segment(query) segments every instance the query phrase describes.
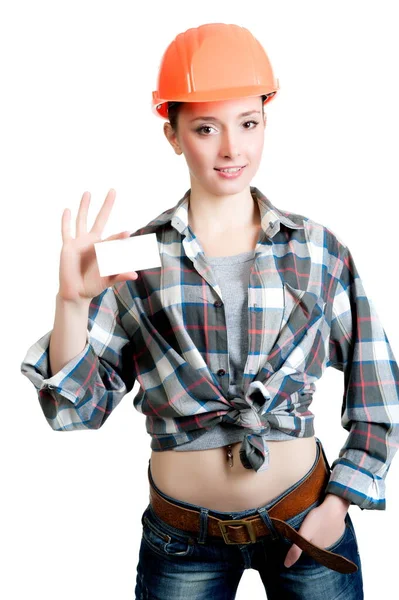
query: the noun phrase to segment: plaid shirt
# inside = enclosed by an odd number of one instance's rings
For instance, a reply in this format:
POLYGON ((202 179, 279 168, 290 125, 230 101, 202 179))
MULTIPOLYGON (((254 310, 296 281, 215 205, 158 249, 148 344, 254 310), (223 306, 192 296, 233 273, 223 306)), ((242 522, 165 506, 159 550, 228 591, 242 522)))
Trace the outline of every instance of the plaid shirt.
POLYGON ((141 270, 137 280, 118 283, 104 291, 90 303, 86 345, 83 350, 50 378, 49 361, 50 330, 29 349, 20 368, 35 386, 44 415, 53 430, 99 429, 137 379, 141 386, 133 400, 134 407, 146 417, 146 428, 151 437, 151 448, 156 451, 170 449, 193 439, 222 421, 248 428, 240 449, 240 459, 245 468, 261 471, 268 468, 268 433, 274 428, 294 437, 314 436, 313 415, 309 408, 317 381, 329 365, 345 373, 340 424, 350 433, 332 466, 326 492, 338 495, 363 509, 385 509, 385 478, 399 443, 398 368, 386 335, 371 302, 367 297, 349 249, 330 229, 304 216, 278 209, 254 186, 250 192, 260 209, 261 227, 248 287, 248 325, 249 349, 242 381, 235 398, 228 397, 230 378, 226 323, 222 294, 198 240, 188 224, 189 189, 178 203, 132 234, 136 236, 156 232, 162 266, 141 270))

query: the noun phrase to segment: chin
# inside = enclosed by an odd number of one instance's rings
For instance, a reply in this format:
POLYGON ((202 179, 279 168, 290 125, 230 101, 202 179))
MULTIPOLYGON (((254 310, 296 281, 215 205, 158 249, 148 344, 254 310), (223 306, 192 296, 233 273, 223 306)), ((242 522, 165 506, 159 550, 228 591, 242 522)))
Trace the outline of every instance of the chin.
POLYGON ((228 179, 218 178, 216 182, 216 186, 220 189, 232 189, 241 190, 247 187, 252 179, 253 175, 249 170, 246 172, 241 174, 241 176, 236 179, 228 179))
POLYGON ((217 177, 216 171, 212 172, 216 174, 210 179, 207 177, 198 177, 191 173, 191 188, 196 183, 199 187, 214 195, 222 195, 226 194, 226 191, 231 194, 237 194, 249 187, 251 181, 253 177, 252 172, 248 170, 248 172, 242 174, 242 176, 237 179, 225 179, 217 177))

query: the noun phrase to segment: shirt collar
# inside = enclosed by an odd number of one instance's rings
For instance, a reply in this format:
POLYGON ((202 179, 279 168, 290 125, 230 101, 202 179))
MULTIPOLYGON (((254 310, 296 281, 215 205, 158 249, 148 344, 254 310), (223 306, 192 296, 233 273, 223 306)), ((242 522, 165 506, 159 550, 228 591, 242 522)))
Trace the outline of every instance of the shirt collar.
MULTIPOLYGON (((304 228, 303 217, 300 215, 277 209, 265 195, 256 187, 250 185, 250 191, 254 200, 258 202, 261 218, 261 226, 266 235, 270 238, 274 236, 280 229, 280 223, 292 229, 300 229, 304 228)), ((170 222, 172 226, 182 234, 186 235, 188 224, 188 212, 190 188, 178 202, 175 206, 166 210, 146 224, 145 226, 135 231, 131 236, 141 235, 155 232, 159 228, 170 222)))

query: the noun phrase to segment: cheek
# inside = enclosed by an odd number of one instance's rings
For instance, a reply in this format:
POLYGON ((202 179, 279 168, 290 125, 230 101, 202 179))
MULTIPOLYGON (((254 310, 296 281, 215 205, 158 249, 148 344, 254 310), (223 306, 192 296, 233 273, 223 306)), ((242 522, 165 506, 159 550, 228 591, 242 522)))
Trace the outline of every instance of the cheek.
POLYGON ((264 138, 262 137, 261 139, 255 140, 249 149, 249 157, 250 155, 252 161, 256 163, 260 161, 261 159, 264 146, 264 138))
POLYGON ((201 166, 208 166, 211 159, 209 151, 206 150, 205 145, 201 145, 190 140, 186 140, 184 146, 184 150, 186 158, 188 164, 192 166, 196 166, 197 168, 201 168, 201 166))

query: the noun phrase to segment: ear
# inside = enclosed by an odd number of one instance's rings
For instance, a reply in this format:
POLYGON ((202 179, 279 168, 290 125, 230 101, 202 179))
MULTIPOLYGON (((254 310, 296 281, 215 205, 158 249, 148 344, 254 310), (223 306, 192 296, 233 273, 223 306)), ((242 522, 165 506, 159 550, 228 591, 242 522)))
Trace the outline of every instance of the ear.
POLYGON ((173 148, 176 154, 181 155, 182 153, 177 137, 170 124, 171 123, 167 121, 164 125, 164 128, 163 128, 165 136, 173 148))

